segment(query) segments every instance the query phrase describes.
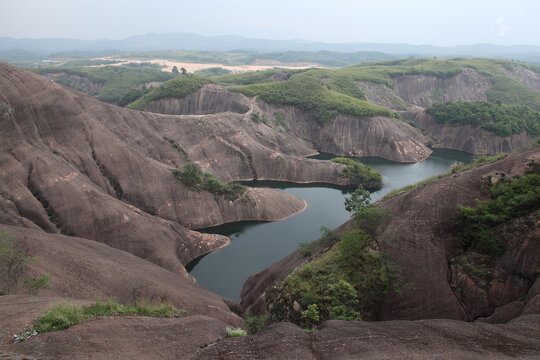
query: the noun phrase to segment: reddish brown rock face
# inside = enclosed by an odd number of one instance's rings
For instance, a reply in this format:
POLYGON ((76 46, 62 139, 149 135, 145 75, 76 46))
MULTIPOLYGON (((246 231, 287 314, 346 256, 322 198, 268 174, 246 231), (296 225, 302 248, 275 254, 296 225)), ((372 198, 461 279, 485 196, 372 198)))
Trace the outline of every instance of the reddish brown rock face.
POLYGON ((0 223, 68 234, 98 241, 129 252, 173 271, 183 272, 183 265, 199 256, 227 244, 228 238, 217 235, 200 234, 190 230, 243 220, 279 220, 303 210, 306 202, 293 196, 268 189, 249 189, 234 202, 210 193, 190 190, 172 176, 171 169, 180 168, 189 161, 198 163, 204 171, 210 172, 221 180, 276 179, 303 182, 327 182, 335 184, 348 184, 349 180, 340 176, 343 165, 307 159, 303 156, 316 152, 306 142, 277 132, 264 125, 246 124, 241 115, 185 116, 168 116, 128 110, 103 103, 91 97, 64 87, 42 77, 5 64, 0 64, 0 127, 4 136, 0 148, 0 193, 7 194, 1 201, 0 223))
MULTIPOLYGON (((497 308, 525 297, 531 288, 530 308, 535 309, 535 303, 532 284, 538 276, 539 260, 538 253, 540 249, 538 223, 529 219, 521 219, 515 223, 515 229, 504 234, 508 249, 502 257, 488 264, 480 278, 465 265, 474 263, 474 258, 482 255, 462 254, 461 241, 456 229, 459 205, 474 206, 478 200, 488 200, 490 195, 488 184, 491 175, 502 174, 510 176, 524 174, 532 162, 540 162, 540 147, 512 155, 501 161, 471 169, 416 188, 377 205, 390 211, 391 216, 379 226, 377 238, 380 247, 388 253, 390 258, 399 268, 403 277, 401 295, 389 294, 376 314, 379 320, 442 318, 472 321, 477 318, 490 316, 497 308)), ((296 252, 279 262, 249 278, 241 293, 242 304, 247 312, 260 313, 265 312, 264 291, 273 282, 286 276, 290 270, 306 261, 296 252)), ((351 221, 337 230, 338 232, 353 225, 351 221)), ((528 302, 523 309, 528 309, 528 302)))

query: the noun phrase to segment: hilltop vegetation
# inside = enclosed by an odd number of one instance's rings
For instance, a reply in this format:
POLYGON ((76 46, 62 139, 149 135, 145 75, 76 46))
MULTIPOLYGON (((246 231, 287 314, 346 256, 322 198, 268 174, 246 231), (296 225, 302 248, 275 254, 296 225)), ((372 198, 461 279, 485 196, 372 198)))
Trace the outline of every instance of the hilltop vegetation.
POLYGON ((149 102, 155 100, 166 98, 183 97, 200 89, 205 84, 210 83, 206 78, 189 75, 183 75, 163 84, 144 95, 136 101, 130 104, 127 108, 141 110, 145 109, 149 102))
POLYGON ((328 89, 320 80, 310 75, 314 72, 310 71, 293 75, 286 81, 259 83, 251 85, 239 86, 231 87, 229 90, 242 93, 247 96, 257 96, 262 100, 270 104, 279 105, 290 105, 297 106, 303 110, 312 112, 320 122, 329 121, 333 119, 340 113, 360 117, 386 116, 391 117, 400 117, 395 112, 349 95, 328 89))
MULTIPOLYGON (((65 73, 87 78, 91 82, 104 85, 99 94, 94 94, 100 99, 106 102, 117 104, 122 100, 122 98, 142 84, 149 82, 164 82, 174 78, 174 74, 168 73, 153 69, 136 69, 127 67, 111 66, 105 66, 103 67, 49 67, 36 69, 32 70, 39 74, 56 73, 65 73)), ((68 80, 60 81, 66 85, 76 87, 68 80)))
POLYGON ((500 136, 505 137, 525 131, 532 137, 540 136, 540 112, 531 109, 525 106, 519 105, 509 105, 500 103, 474 102, 450 102, 452 103, 437 104, 425 111, 433 116, 438 123, 457 124, 455 125, 464 124, 479 126, 500 136))

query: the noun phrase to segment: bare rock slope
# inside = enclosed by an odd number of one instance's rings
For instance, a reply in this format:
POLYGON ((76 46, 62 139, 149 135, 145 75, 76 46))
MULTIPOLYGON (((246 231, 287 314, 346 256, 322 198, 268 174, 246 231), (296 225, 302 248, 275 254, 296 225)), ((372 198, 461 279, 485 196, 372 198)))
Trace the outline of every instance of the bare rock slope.
POLYGON ((243 220, 278 220, 303 210, 305 202, 293 196, 268 189, 249 189, 234 201, 210 193, 191 190, 176 179, 171 170, 182 167, 188 161, 195 162, 221 180, 278 179, 301 182, 326 182, 345 185, 350 181, 340 175, 344 165, 307 159, 305 155, 316 153, 306 142, 274 131, 266 126, 246 123, 240 115, 186 116, 168 116, 129 110, 110 105, 26 71, 0 63, 0 127, 4 136, 0 148, 0 223, 77 236, 98 241, 132 253, 170 270, 183 272, 182 266, 201 255, 227 244, 228 239, 218 235, 202 234, 189 230, 243 220))

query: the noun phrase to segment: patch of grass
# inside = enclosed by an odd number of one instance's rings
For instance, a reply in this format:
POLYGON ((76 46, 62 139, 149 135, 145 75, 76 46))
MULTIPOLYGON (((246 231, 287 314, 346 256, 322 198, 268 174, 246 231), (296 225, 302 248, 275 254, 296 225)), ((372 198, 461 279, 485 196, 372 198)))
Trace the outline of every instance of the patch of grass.
POLYGON ((365 189, 370 191, 374 191, 378 190, 382 188, 382 176, 379 172, 375 170, 370 168, 359 161, 349 158, 341 157, 337 157, 330 160, 333 162, 346 165, 342 172, 342 176, 344 176, 351 179, 352 185, 360 185, 365 189))
POLYGON ((217 196, 223 196, 228 200, 232 201, 238 198, 246 189, 246 187, 240 184, 234 183, 226 183, 219 180, 210 174, 203 172, 197 164, 189 162, 184 165, 183 170, 173 169, 172 172, 178 180, 179 180, 187 187, 197 191, 207 191, 215 195, 217 201, 217 196))
POLYGON ((138 110, 144 110, 147 106, 149 102, 156 100, 167 98, 182 98, 200 89, 209 82, 206 78, 190 75, 181 75, 174 79, 166 82, 143 96, 136 101, 128 105, 126 108, 138 110))
POLYGON ((241 328, 226 327, 225 331, 228 338, 241 337, 246 336, 247 334, 246 330, 245 330, 241 328))
POLYGON ((184 314, 185 310, 179 309, 169 304, 164 303, 156 305, 152 305, 148 303, 142 303, 134 307, 122 305, 113 300, 109 300, 105 302, 97 302, 88 306, 81 306, 66 304, 55 305, 50 311, 39 317, 35 325, 35 330, 40 333, 64 330, 70 327, 81 323, 86 320, 94 317, 103 316, 136 315, 158 317, 177 317, 184 314))

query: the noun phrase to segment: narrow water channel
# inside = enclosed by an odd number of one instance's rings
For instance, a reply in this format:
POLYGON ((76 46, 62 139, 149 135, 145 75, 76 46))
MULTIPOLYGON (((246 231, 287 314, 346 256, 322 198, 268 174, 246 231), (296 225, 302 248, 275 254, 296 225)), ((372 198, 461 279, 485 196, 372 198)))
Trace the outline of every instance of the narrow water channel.
MULTIPOLYGON (((232 241, 229 245, 192 262, 187 266, 187 270, 197 279, 198 284, 218 294, 239 302, 239 294, 244 283, 250 275, 262 270, 296 250, 301 242, 313 241, 319 237, 319 227, 324 226, 332 229, 339 226, 351 217, 344 207, 344 202, 347 192, 334 187, 300 185, 292 183, 270 182, 259 182, 249 185, 270 187, 299 197, 305 200, 308 206, 305 211, 282 221, 269 223, 255 222, 229 224, 204 230, 204 232, 217 233, 229 236, 232 241)), ((378 158, 364 158, 359 160, 382 173, 383 179, 383 188, 371 195, 372 202, 376 201, 390 191, 449 171, 451 164, 455 161, 461 161, 466 164, 474 160, 471 154, 451 150, 437 150, 427 159, 418 163, 408 164, 398 163, 378 158)), ((324 160, 335 156, 328 154, 323 154, 317 157, 324 160)))

